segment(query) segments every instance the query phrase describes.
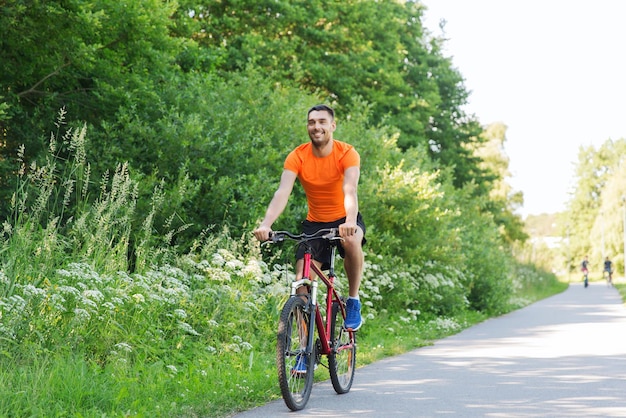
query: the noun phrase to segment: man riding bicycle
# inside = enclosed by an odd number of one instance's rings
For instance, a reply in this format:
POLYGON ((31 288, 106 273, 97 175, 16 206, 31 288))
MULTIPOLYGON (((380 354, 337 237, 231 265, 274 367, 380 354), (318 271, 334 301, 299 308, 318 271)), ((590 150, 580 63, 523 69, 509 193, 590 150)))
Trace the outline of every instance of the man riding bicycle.
MULTIPOLYGON (((262 242, 268 240, 274 222, 284 210, 297 178, 303 187, 307 198, 308 208, 307 218, 302 223, 304 233, 311 234, 326 228, 337 228, 342 239, 339 251, 344 260, 344 268, 349 282, 349 297, 346 303, 346 314, 345 327, 355 330, 359 329, 362 323, 359 290, 364 264, 364 255, 362 247, 365 242, 365 232, 366 228, 358 208, 357 188, 360 175, 360 156, 352 145, 333 139, 336 123, 333 109, 326 105, 317 105, 309 109, 307 119, 307 129, 310 141, 295 148, 286 158, 279 186, 268 206, 265 216, 260 225, 254 232, 255 237, 262 242)), ((314 244, 314 262, 323 269, 329 262, 330 250, 324 240, 317 240, 314 244)), ((303 273, 304 248, 299 247, 296 254, 296 280, 301 280, 303 273)))
POLYGON ((585 256, 584 259, 581 264, 581 270, 583 273, 583 277, 585 289, 588 285, 588 274, 589 270, 588 269, 589 265, 588 256, 585 256))
POLYGON ((604 263, 604 272, 608 274, 608 280, 610 284, 612 281, 612 261, 608 258, 610 257, 606 257, 604 263))
POLYGON ((589 265, 588 256, 585 256, 585 257, 581 264, 581 270, 585 276, 586 275, 588 274, 588 269, 589 265))

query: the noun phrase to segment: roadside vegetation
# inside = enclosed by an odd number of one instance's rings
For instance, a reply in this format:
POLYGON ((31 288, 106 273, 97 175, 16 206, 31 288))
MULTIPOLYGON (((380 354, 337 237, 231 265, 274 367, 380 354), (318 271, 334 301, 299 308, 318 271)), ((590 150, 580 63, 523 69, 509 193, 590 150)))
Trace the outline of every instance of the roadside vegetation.
MULTIPOLYGON (((171 243, 177 231, 155 235, 153 221, 158 217, 163 197, 161 189, 155 189, 147 212, 133 234, 138 203, 137 184, 123 164, 97 182, 89 178, 89 163, 85 154, 86 129, 59 130, 51 135, 49 153, 41 167, 21 160, 11 218, 4 222, 2 253, 4 264, 0 276, 0 339, 0 416, 163 416, 221 417, 279 397, 275 376, 275 333, 278 315, 288 293, 292 249, 261 247, 249 233, 236 238, 226 229, 203 234, 184 252, 171 243), (131 241, 135 242, 134 272, 130 272, 128 253, 131 241), (98 196, 89 201, 91 192, 98 196)), ((435 339, 452 334, 488 317, 505 313, 564 289, 555 276, 509 258, 494 276, 468 278, 469 271, 440 260, 427 260, 422 264, 402 263, 397 250, 395 256, 368 253, 362 295, 367 323, 359 333, 359 365, 430 343, 435 339), (480 294, 474 294, 468 283, 483 286, 480 294)), ((60 114, 56 125, 63 127, 64 112, 60 114)))
MULTIPOLYGON (((558 292, 566 288, 546 266, 525 258, 527 234, 518 211, 524 197, 508 185, 508 158, 502 151, 507 138, 505 124, 484 125, 463 110, 469 93, 451 59, 443 55, 444 38, 427 32, 421 24, 423 6, 418 2, 346 0, 342 2, 251 0, 233 2, 81 0, 34 2, 26 8, 20 1, 8 0, 0 6, 0 318, 0 416, 103 417, 222 417, 278 397, 274 360, 276 320, 288 292, 293 253, 289 247, 262 247, 251 235, 275 189, 286 153, 306 140, 305 117, 308 107, 323 102, 336 107, 338 120, 337 139, 353 144, 361 155, 360 208, 367 224, 366 268, 361 291, 366 322, 359 334, 359 365, 417 347, 558 292)), ((306 202, 299 187, 275 228, 295 230, 306 212, 306 202)))
POLYGON ((626 283, 616 283, 615 286, 621 296, 623 301, 626 303, 626 283))

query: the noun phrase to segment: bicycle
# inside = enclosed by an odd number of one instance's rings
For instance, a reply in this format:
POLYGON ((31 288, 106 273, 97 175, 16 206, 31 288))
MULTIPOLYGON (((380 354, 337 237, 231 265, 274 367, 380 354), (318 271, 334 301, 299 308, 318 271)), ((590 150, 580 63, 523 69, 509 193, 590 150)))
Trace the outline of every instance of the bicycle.
POLYGON ((318 364, 328 368, 333 388, 339 395, 349 392, 354 379, 356 360, 356 332, 343 326, 346 316, 345 300, 335 286, 335 259, 336 249, 341 239, 336 228, 321 230, 314 234, 295 234, 285 231, 273 231, 270 235, 270 243, 277 243, 290 239, 305 247, 303 276, 300 280, 292 282, 290 296, 282 310, 279 321, 277 339, 277 364, 279 384, 282 396, 288 408, 294 411, 303 409, 308 401, 312 391, 314 371, 318 364), (327 275, 312 262, 312 250, 309 242, 315 239, 326 239, 331 247, 330 267, 327 275), (317 302, 318 277, 326 287, 325 318, 317 302), (321 363, 322 356, 328 356, 328 366, 321 363), (306 289, 306 294, 297 292, 303 285, 306 289), (313 337, 317 329, 318 339, 313 337))
POLYGON ((604 270, 603 273, 603 277, 606 281, 608 286, 612 286, 612 271, 608 270, 604 270))
POLYGON ((588 286, 588 270, 584 269, 583 268, 583 273, 584 287, 587 288, 588 286))

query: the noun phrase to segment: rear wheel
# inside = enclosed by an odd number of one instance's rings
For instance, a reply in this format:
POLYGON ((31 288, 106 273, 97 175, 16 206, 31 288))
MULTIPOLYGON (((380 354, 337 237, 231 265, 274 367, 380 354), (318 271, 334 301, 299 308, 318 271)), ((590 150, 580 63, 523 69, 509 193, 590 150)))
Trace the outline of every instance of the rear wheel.
POLYGON ((294 411, 303 409, 309 399, 313 384, 313 373, 316 353, 312 347, 313 352, 307 355, 306 350, 309 332, 315 332, 310 327, 310 313, 307 307, 307 303, 301 296, 289 298, 280 316, 277 340, 277 364, 279 384, 283 398, 288 408, 294 411))
POLYGON ((347 331, 344 327, 344 316, 338 302, 334 302, 332 308, 331 337, 331 352, 329 355, 329 370, 332 384, 335 391, 339 394, 343 394, 348 392, 352 385, 354 377, 356 360, 356 333, 352 331, 347 331))

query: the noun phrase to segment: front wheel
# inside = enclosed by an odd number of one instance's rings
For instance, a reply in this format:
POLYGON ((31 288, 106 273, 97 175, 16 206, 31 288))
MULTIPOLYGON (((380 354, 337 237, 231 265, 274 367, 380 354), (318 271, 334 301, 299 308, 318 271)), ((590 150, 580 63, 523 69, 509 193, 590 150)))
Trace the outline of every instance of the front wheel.
POLYGON ((303 409, 309 399, 313 384, 313 374, 316 354, 312 346, 311 353, 307 354, 307 345, 309 333, 315 330, 310 328, 311 317, 307 302, 299 296, 289 298, 281 313, 277 338, 277 364, 279 384, 283 398, 288 408, 294 411, 303 409))
POLYGON ((353 331, 349 331, 344 328, 344 315, 338 302, 334 302, 332 308, 331 333, 330 337, 331 351, 328 358, 329 362, 329 369, 332 385, 337 394, 343 394, 348 392, 352 385, 354 377, 356 360, 356 333, 353 331))

